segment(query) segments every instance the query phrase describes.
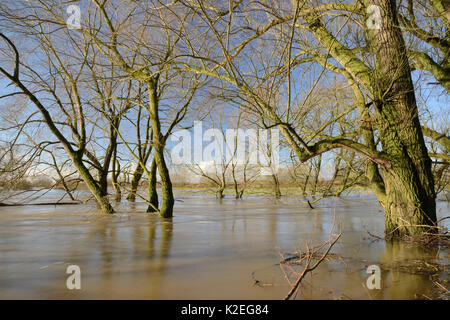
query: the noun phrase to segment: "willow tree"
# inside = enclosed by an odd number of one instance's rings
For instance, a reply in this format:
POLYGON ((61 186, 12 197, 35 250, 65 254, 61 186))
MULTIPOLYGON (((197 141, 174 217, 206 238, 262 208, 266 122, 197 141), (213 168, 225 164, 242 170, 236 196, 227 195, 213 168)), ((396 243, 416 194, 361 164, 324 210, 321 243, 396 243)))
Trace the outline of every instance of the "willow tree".
MULTIPOLYGON (((185 71, 210 75, 234 86, 244 101, 252 103, 252 110, 264 116, 269 127, 277 125, 298 160, 303 162, 336 148, 342 148, 359 154, 369 159, 366 175, 373 190, 385 212, 385 230, 387 237, 421 234, 430 230, 436 223, 435 193, 430 159, 420 123, 410 65, 411 61, 402 33, 396 1, 388 0, 326 2, 297 0, 289 2, 270 2, 234 1, 224 4, 218 2, 192 1, 182 3, 202 18, 204 33, 214 45, 215 51, 208 56, 191 47, 189 53, 197 58, 199 63, 184 66, 185 71), (330 81, 332 72, 346 80, 354 95, 354 105, 348 108, 356 109, 359 114, 359 122, 346 130, 344 134, 340 133, 307 135, 303 129, 296 126, 297 119, 310 95, 316 89, 318 81, 330 81), (271 96, 261 96, 257 90, 262 86, 271 86, 274 78, 284 82, 285 105, 282 109, 274 104, 271 96), (305 87, 307 77, 315 79, 309 87, 305 87)), ((442 10, 436 10, 438 16, 444 21, 442 10)), ((330 122, 338 121, 339 116, 330 122)), ((433 4, 441 1, 429 1, 433 4)))
MULTIPOLYGON (((35 106, 38 112, 31 113, 32 117, 40 113, 40 122, 45 124, 52 135, 64 149, 84 182, 94 197, 101 210, 105 213, 114 213, 113 209, 109 202, 107 191, 107 182, 106 178, 110 162, 109 161, 114 146, 109 144, 103 164, 94 156, 89 147, 93 141, 88 131, 89 125, 87 101, 83 95, 83 85, 89 46, 79 47, 72 42, 73 55, 77 55, 81 59, 68 66, 63 63, 64 54, 52 40, 54 33, 46 30, 44 23, 34 24, 33 20, 22 26, 23 21, 20 16, 8 16, 11 30, 23 28, 28 32, 35 42, 31 42, 35 47, 31 55, 34 59, 29 63, 22 59, 18 47, 7 35, 0 33, 0 37, 4 40, 13 60, 13 70, 9 72, 6 68, 0 67, 0 73, 19 89, 12 95, 23 95, 35 106), (40 53, 47 61, 46 69, 37 67, 39 60, 33 53, 40 53), (97 180, 90 169, 92 164, 100 174, 97 180)), ((35 10, 35 19, 42 22, 43 17, 38 15, 35 10)))
MULTIPOLYGON (((152 169, 148 170, 145 163, 147 159, 146 155, 137 156, 124 136, 119 132, 119 136, 147 175, 150 182, 150 206, 148 211, 157 211, 164 218, 172 217, 173 213, 174 199, 171 180, 168 165, 164 155, 166 140, 173 130, 183 119, 198 87, 201 82, 200 77, 189 78, 171 66, 177 63, 178 50, 177 46, 183 35, 183 23, 190 14, 189 10, 180 12, 172 8, 173 3, 162 4, 158 1, 123 3, 112 1, 101 1, 93 0, 87 13, 86 26, 79 31, 92 40, 99 52, 115 66, 121 69, 125 78, 133 79, 141 86, 146 95, 145 104, 142 106, 148 114, 151 133, 151 145, 153 153, 152 169), (156 167, 160 177, 162 193, 162 201, 160 209, 155 208, 156 195, 154 186, 156 182, 156 167)), ((141 102, 130 99, 131 103, 139 106, 141 102)))
POLYGON ((92 39, 78 30, 69 30, 58 2, 18 1, 13 3, 1 5, 2 27, 8 31, 8 35, 2 34, 6 49, 12 54, 14 69, 8 72, 5 67, 0 70, 19 90, 14 94, 25 96, 39 110, 31 115, 41 114, 41 119, 33 119, 29 124, 44 123, 56 139, 58 144, 62 146, 103 212, 108 213, 114 212, 108 198, 108 179, 113 165, 113 184, 117 188, 118 152, 117 138, 121 120, 130 108, 129 99, 134 92, 132 80, 123 81, 118 69, 101 55, 96 48, 92 39), (16 41, 24 36, 27 41, 16 41))

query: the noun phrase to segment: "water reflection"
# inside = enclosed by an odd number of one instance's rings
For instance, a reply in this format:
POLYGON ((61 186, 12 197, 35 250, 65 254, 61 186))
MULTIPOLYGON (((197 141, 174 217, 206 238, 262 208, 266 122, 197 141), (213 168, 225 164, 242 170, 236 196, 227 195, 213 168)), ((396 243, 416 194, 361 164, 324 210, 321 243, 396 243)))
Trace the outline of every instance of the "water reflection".
MULTIPOLYGON (((157 223, 154 222, 149 224, 148 229, 148 257, 149 259, 158 261, 158 266, 156 269, 161 271, 165 269, 167 259, 169 256, 172 241, 174 225, 173 223, 173 219, 164 219, 158 217, 160 221, 157 223), (159 238, 157 233, 159 230, 159 238), (159 243, 159 249, 157 247, 159 243)), ((136 246, 138 245, 136 242, 136 246)))
POLYGON ((423 294, 430 296, 433 283, 430 278, 433 267, 428 263, 425 264, 426 261, 432 261, 439 257, 439 253, 437 249, 429 248, 427 249, 420 246, 397 241, 386 242, 386 249, 380 261, 384 269, 390 272, 383 272, 382 280, 384 284, 383 299, 399 299, 399 297, 407 299, 421 298, 423 294), (431 267, 424 270, 421 267, 431 267))

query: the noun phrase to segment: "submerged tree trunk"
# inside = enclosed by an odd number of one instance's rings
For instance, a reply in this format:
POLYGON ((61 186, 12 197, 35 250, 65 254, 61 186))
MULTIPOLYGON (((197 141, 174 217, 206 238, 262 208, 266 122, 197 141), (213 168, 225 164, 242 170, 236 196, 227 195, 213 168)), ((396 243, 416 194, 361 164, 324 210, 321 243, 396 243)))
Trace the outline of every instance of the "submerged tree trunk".
POLYGON ((391 0, 373 0, 372 3, 380 7, 382 21, 380 30, 373 30, 373 41, 377 60, 376 73, 377 78, 374 84, 374 104, 377 115, 377 124, 383 149, 391 165, 387 167, 383 167, 381 171, 385 187, 385 194, 378 198, 385 211, 385 230, 387 237, 392 237, 406 235, 417 235, 429 230, 428 226, 436 225, 436 217, 435 194, 431 163, 421 129, 408 59, 406 53, 405 43, 397 19, 395 1, 391 0))
POLYGON ((121 202, 122 198, 122 194, 120 186, 116 181, 115 183, 113 183, 115 191, 115 198, 114 198, 116 202, 121 202))
POLYGON ((240 199, 241 197, 239 189, 239 186, 236 177, 235 172, 236 166, 233 162, 232 167, 232 172, 233 184, 234 188, 235 196, 236 199, 240 199))
POLYGON ((342 73, 353 87, 361 85, 371 93, 372 101, 368 105, 358 99, 361 116, 368 112, 361 112, 361 105, 367 110, 371 104, 375 109, 376 127, 382 147, 381 152, 377 149, 370 131, 361 126, 364 139, 364 147, 349 139, 324 140, 308 148, 307 152, 299 151, 298 146, 289 134, 285 134, 283 128, 280 129, 301 159, 305 160, 334 148, 341 147, 364 154, 371 159, 367 172, 370 184, 385 212, 385 230, 387 238, 408 235, 415 235, 430 231, 436 223, 435 193, 431 165, 419 122, 418 111, 405 44, 398 21, 396 4, 396 0, 367 0, 364 4, 377 6, 380 12, 380 20, 375 29, 368 29, 371 41, 370 46, 376 57, 376 66, 373 70, 348 48, 337 40, 321 21, 319 15, 303 15, 309 28, 328 50, 331 55, 343 66, 342 73))
POLYGON ((118 181, 121 171, 120 164, 117 158, 117 145, 116 145, 113 153, 112 166, 112 182, 115 194, 115 200, 116 202, 120 202, 122 197, 121 187, 118 181))
POLYGON ((312 161, 310 161, 309 170, 307 175, 306 175, 302 190, 302 195, 305 196, 307 195, 307 188, 308 184, 312 169, 313 165, 312 161))
POLYGON ((273 185, 274 190, 273 188, 275 198, 277 199, 281 198, 281 192, 280 187, 279 180, 276 174, 273 173, 272 175, 273 185))
POLYGON ((157 190, 157 181, 156 174, 157 168, 156 161, 157 160, 153 159, 151 165, 149 183, 148 189, 149 201, 150 202, 148 208, 147 207, 147 212, 157 212, 159 204, 157 190))
POLYGON ((154 158, 161 179, 162 203, 160 211, 160 215, 165 218, 168 218, 173 216, 174 199, 172 185, 169 173, 169 171, 164 158, 164 138, 161 132, 161 128, 158 111, 157 78, 152 78, 148 82, 149 102, 152 133, 153 133, 154 158))
POLYGON ((127 200, 134 202, 136 198, 136 194, 139 184, 140 181, 144 172, 143 168, 138 164, 133 174, 130 189, 130 191, 127 197, 127 200))
POLYGON ((173 216, 173 212, 174 200, 172 185, 169 173, 163 154, 163 150, 158 150, 155 147, 155 157, 156 163, 161 180, 162 202, 160 211, 160 215, 164 218, 169 218, 173 216))
POLYGON ((316 196, 318 183, 319 181, 319 177, 321 168, 322 160, 322 155, 321 153, 318 157, 317 162, 315 174, 312 191, 312 196, 316 196))
POLYGON ((239 190, 238 185, 236 181, 234 181, 234 185, 235 197, 236 199, 240 199, 241 197, 241 192, 239 190))
POLYGON ((127 199, 132 202, 134 202, 136 198, 136 195, 139 184, 144 172, 148 175, 149 181, 151 178, 148 172, 143 168, 146 166, 152 150, 152 147, 150 141, 153 140, 153 136, 151 132, 150 123, 150 119, 147 119, 145 135, 145 143, 143 144, 141 143, 140 124, 141 118, 142 106, 139 106, 138 111, 136 125, 136 134, 138 138, 137 145, 138 143, 138 154, 139 160, 136 168, 133 174, 130 193, 128 195, 127 199))
POLYGON ((100 185, 95 180, 91 174, 82 161, 82 155, 79 151, 70 155, 74 164, 74 165, 80 174, 83 180, 86 184, 88 188, 94 196, 96 200, 97 204, 103 213, 108 213, 106 214, 114 213, 113 207, 111 205, 108 197, 107 188, 104 184, 100 185))

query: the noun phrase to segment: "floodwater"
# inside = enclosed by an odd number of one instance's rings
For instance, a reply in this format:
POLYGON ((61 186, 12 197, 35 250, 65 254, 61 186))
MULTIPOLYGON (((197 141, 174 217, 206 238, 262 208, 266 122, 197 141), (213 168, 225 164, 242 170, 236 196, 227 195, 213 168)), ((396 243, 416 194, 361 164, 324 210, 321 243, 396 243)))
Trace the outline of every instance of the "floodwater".
MULTIPOLYGON (((412 299, 432 296, 435 277, 448 281, 448 270, 441 270, 433 275, 406 272, 394 267, 426 260, 432 267, 435 263, 448 264, 449 250, 426 249, 403 243, 390 243, 371 237, 366 230, 373 234, 382 235, 384 218, 380 207, 372 195, 356 193, 340 199, 326 199, 316 204, 316 209, 312 210, 306 205, 287 197, 278 202, 266 196, 249 196, 241 201, 230 198, 219 201, 212 194, 177 194, 175 217, 170 220, 161 220, 157 215, 145 213, 145 203, 130 204, 126 200, 116 206, 118 213, 111 215, 97 214, 93 205, 81 205, 0 207, 0 299, 282 299, 288 292, 290 287, 279 265, 280 255, 304 249, 305 241, 314 246, 327 240, 334 220, 342 222, 342 236, 332 250, 335 258, 325 261, 310 275, 305 278, 297 298, 304 299, 412 299), (370 290, 366 287, 367 267, 374 264, 381 266, 381 290, 370 290), (81 271, 81 290, 69 290, 66 285, 66 268, 70 265, 78 265, 81 271)), ((449 216, 449 203, 438 202, 438 217, 449 216)), ((56 191, 37 201, 46 202, 59 198, 56 191)), ((301 266, 291 265, 299 271, 301 266)))

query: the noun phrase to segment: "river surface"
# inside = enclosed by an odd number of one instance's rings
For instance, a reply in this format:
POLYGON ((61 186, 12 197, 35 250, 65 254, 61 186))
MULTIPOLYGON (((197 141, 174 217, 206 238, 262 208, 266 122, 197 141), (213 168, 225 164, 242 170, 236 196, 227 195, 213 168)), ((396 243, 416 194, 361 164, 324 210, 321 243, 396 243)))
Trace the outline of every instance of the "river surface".
MULTIPOLYGON (((412 299, 432 296, 435 277, 448 281, 448 270, 440 271, 432 277, 428 274, 416 274, 386 267, 423 261, 448 264, 450 251, 423 248, 403 243, 388 243, 370 236, 366 230, 373 234, 382 236, 384 220, 382 210, 373 195, 358 193, 338 199, 333 198, 320 201, 314 210, 293 198, 286 197, 277 202, 266 196, 248 196, 242 200, 226 198, 221 202, 211 195, 198 193, 186 194, 178 193, 174 219, 162 220, 157 215, 145 213, 146 204, 139 202, 132 204, 124 201, 116 206, 118 212, 113 215, 97 214, 95 206, 88 204, 80 205, 0 207, 0 299, 282 299, 288 292, 290 287, 279 265, 280 255, 304 249, 305 242, 313 246, 327 240, 334 221, 342 221, 342 236, 332 250, 335 258, 326 261, 305 278, 297 298, 304 299, 412 299), (66 286, 66 268, 70 265, 78 265, 81 271, 81 290, 69 290, 66 286), (370 290, 366 287, 367 267, 374 264, 381 266, 381 290, 370 290)), ((438 202, 438 218, 450 215, 449 203, 438 202)), ((49 202, 59 198, 58 192, 50 192, 36 202, 49 202)), ((293 265, 296 271, 302 267, 293 265)))

